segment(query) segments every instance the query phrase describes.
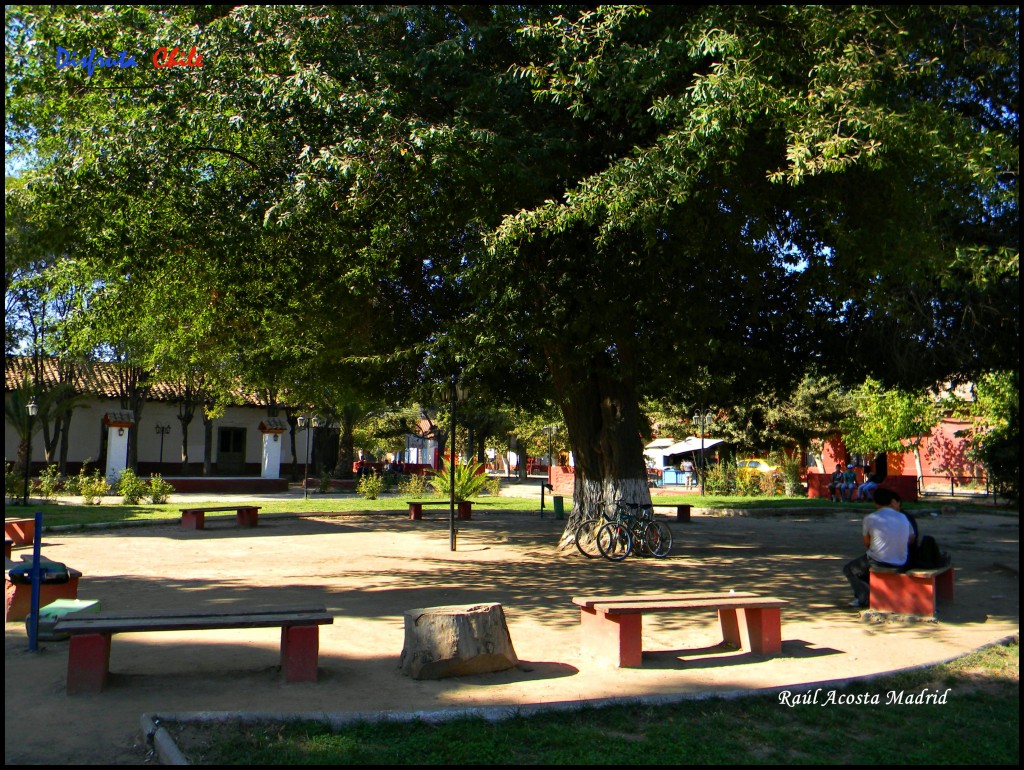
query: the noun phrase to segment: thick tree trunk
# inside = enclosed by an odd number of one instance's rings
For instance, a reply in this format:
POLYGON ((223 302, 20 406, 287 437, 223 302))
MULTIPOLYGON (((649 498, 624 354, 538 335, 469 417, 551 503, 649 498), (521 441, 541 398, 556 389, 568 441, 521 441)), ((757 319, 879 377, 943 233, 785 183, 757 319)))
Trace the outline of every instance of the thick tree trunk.
POLYGON ((354 428, 352 419, 344 414, 343 409, 339 427, 340 431, 337 461, 333 474, 336 479, 353 479, 353 465, 355 461, 354 436, 353 432, 354 428))
POLYGON ((574 506, 559 544, 559 549, 571 546, 576 525, 585 516, 598 515, 602 509, 610 509, 617 500, 645 504, 651 502, 640 432, 641 423, 638 394, 629 368, 608 360, 598 362, 582 371, 559 365, 557 356, 549 356, 553 380, 567 428, 575 462, 574 506))

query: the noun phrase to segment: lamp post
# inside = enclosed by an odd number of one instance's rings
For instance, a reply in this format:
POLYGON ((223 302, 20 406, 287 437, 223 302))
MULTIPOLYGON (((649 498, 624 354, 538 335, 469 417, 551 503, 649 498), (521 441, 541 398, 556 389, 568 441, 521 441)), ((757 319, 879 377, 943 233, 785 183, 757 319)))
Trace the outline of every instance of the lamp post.
POLYGON ((34 398, 33 398, 26 408, 28 420, 25 472, 23 505, 27 506, 29 493, 31 463, 32 459, 32 431, 34 419, 38 412, 38 406, 34 398))
POLYGON ((157 434, 160 435, 160 445, 159 464, 162 471, 164 441, 164 437, 171 431, 171 425, 160 425, 158 424, 155 429, 157 434))
POLYGON ((456 537, 457 531, 455 525, 455 470, 456 454, 455 449, 456 403, 465 399, 467 392, 466 388, 460 382, 457 375, 453 375, 451 383, 450 455, 449 477, 450 497, 449 530, 450 544, 450 551, 456 551, 456 537))
POLYGON ((700 432, 701 444, 700 465, 698 471, 698 478, 700 485, 700 494, 704 496, 704 476, 705 472, 704 451, 704 444, 705 434, 707 427, 714 419, 714 413, 710 410, 705 410, 697 409, 693 416, 693 420, 700 432))
POLYGON ((303 481, 304 499, 308 499, 308 468, 309 442, 308 419, 304 414, 297 417, 297 424, 300 430, 306 431, 305 442, 303 481))

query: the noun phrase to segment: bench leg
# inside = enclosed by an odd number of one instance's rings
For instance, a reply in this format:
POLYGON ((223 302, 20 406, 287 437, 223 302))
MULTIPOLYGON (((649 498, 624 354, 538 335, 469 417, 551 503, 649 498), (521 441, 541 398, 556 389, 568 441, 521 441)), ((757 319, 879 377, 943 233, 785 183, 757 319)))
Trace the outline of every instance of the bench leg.
POLYGON ((633 614, 611 615, 581 606, 581 654, 583 658, 600 664, 621 667, 642 667, 642 614, 633 614))
POLYGON ((186 529, 204 529, 204 518, 205 514, 202 512, 182 512, 181 526, 186 529))
POLYGON ((317 677, 319 642, 319 626, 314 624, 309 626, 287 626, 282 628, 281 647, 281 666, 284 673, 286 682, 317 682, 317 677))
POLYGON ((111 641, 111 633, 73 635, 70 640, 69 647, 66 690, 68 695, 98 693, 103 690, 108 676, 111 641))
POLYGON ((258 508, 239 508, 236 514, 236 522, 239 527, 256 527, 258 520, 258 508))
POLYGON ((410 503, 409 508, 410 520, 422 520, 422 505, 417 503, 410 503))
POLYGON ((781 650, 781 613, 779 608, 756 608, 736 609, 728 608, 718 610, 720 624, 725 642, 736 648, 748 651, 758 655, 769 655, 778 654, 781 650))

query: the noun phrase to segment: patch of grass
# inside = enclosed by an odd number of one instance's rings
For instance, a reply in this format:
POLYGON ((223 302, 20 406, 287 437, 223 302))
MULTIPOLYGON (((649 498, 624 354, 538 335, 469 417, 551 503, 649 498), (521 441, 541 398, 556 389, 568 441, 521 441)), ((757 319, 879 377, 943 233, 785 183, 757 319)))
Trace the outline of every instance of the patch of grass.
POLYGON ((1003 764, 1016 765, 1019 759, 1019 644, 1013 644, 990 647, 951 662, 818 694, 818 703, 795 704, 779 695, 729 699, 713 698, 661 706, 627 705, 511 718, 496 723, 470 717, 442 723, 360 722, 334 730, 320 722, 246 724, 166 724, 192 764, 460 764, 1003 764), (924 692, 936 698, 949 689, 944 703, 906 703, 924 692), (836 699, 853 696, 880 702, 825 704, 831 691, 836 699))
MULTIPOLYGON (((42 512, 44 526, 77 525, 153 520, 178 520, 182 507, 201 507, 206 504, 213 506, 225 505, 223 501, 204 501, 197 498, 187 502, 137 505, 123 505, 119 498, 107 497, 100 506, 60 502, 33 504, 27 508, 16 510, 8 507, 6 518, 31 518, 37 510, 42 512)), ((261 507, 260 515, 272 513, 304 513, 389 512, 408 515, 407 497, 397 495, 381 495, 377 500, 368 500, 353 494, 343 495, 318 495, 309 499, 261 500, 255 503, 261 507)), ((473 501, 480 510, 515 510, 532 511, 539 510, 539 498, 481 497, 473 501)))

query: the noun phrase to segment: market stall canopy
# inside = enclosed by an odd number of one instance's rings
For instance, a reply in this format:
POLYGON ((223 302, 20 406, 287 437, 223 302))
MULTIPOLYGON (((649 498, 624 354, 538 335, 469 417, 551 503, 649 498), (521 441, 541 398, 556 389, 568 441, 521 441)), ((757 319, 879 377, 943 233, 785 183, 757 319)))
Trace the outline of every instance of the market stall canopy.
MULTIPOLYGON (((702 439, 699 437, 690 437, 667 447, 662 452, 666 456, 688 453, 701 450, 702 446, 702 439)), ((703 448, 706 450, 716 445, 724 442, 724 440, 706 437, 703 440, 703 448)))

